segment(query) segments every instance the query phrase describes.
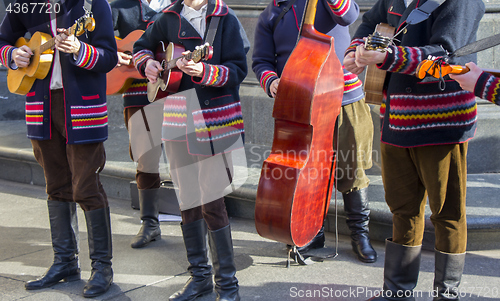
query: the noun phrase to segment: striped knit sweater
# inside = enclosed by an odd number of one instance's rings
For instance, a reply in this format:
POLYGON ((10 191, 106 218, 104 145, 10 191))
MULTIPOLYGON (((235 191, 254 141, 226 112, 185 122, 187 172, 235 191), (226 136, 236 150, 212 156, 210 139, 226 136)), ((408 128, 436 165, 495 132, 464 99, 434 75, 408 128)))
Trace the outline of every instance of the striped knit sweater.
MULTIPOLYGON (((479 21, 484 13, 484 4, 479 0, 458 0, 444 2, 428 19, 418 24, 408 26, 398 38, 397 44, 390 46, 385 61, 376 67, 388 71, 384 91, 386 96, 380 108, 381 122, 381 141, 388 144, 404 147, 459 143, 467 141, 473 137, 476 129, 476 106, 474 94, 461 89, 457 82, 444 77, 444 90, 440 89, 440 81, 428 76, 422 80, 414 76, 418 64, 429 56, 442 56, 476 40, 479 21)), ((362 23, 358 28, 346 53, 354 51, 356 46, 364 44, 362 38, 372 34, 376 25, 380 23, 387 23, 398 30, 406 25, 405 18, 416 6, 421 6, 426 0, 414 0, 407 9, 403 1, 379 0, 370 11, 364 14, 362 23)), ((476 60, 475 54, 452 59, 449 63, 463 65, 468 62, 476 60)))
POLYGON ((485 72, 483 72, 478 79, 475 87, 474 94, 478 97, 485 99, 497 105, 500 105, 500 78, 485 72))

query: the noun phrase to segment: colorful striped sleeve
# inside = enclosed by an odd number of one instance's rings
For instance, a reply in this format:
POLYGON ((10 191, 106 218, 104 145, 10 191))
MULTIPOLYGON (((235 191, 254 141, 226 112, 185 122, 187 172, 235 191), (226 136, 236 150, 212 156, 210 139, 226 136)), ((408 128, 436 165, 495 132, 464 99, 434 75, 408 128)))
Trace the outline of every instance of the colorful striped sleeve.
POLYGON ((79 53, 77 58, 75 64, 79 67, 89 70, 93 69, 97 62, 99 58, 99 53, 95 47, 86 43, 80 41, 81 45, 79 53))
POLYGON ((500 91, 500 78, 485 72, 483 72, 478 79, 475 87, 474 94, 478 97, 485 99, 497 105, 500 105, 500 97, 499 99, 500 91))
POLYGON ((274 80, 279 78, 276 72, 272 71, 265 71, 261 73, 260 80, 259 79, 260 83, 261 86, 268 95, 269 96, 271 97, 270 89, 269 88, 271 84, 274 80))
POLYGON ((344 56, 353 51, 356 51, 356 47, 360 45, 364 45, 364 42, 362 38, 356 38, 352 40, 349 46, 346 50, 344 56))
POLYGON ((143 75, 145 75, 144 71, 146 66, 147 61, 151 59, 154 59, 154 55, 153 52, 147 49, 144 49, 139 51, 133 55, 133 60, 136 67, 139 72, 143 75))
POLYGON ((229 75, 229 68, 223 65, 214 65, 208 64, 203 62, 204 71, 201 80, 197 82, 194 77, 192 82, 202 85, 217 87, 222 87, 227 83, 229 75))
POLYGON ((11 63, 12 57, 12 53, 15 48, 16 47, 9 45, 7 45, 0 48, 0 63, 5 66, 9 68, 12 68, 11 63))
POLYGON ((328 0, 329 5, 335 15, 342 17, 346 14, 349 9, 351 5, 351 0, 328 0))
POLYGON ((394 46, 392 44, 387 52, 386 60, 383 63, 378 65, 379 68, 390 72, 396 72, 410 75, 415 74, 418 65, 426 56, 418 47, 414 47, 394 46))

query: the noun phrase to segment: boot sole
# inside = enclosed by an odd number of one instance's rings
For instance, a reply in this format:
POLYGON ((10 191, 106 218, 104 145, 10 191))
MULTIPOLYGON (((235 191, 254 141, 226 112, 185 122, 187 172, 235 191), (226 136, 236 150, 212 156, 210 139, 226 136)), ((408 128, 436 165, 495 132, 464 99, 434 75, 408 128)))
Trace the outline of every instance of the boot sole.
POLYGON ((25 289, 28 290, 37 290, 51 287, 57 284, 62 283, 72 282, 81 280, 81 274, 78 273, 78 274, 71 275, 58 281, 59 282, 54 282, 43 286, 37 287, 33 287, 27 286, 25 283, 25 289))
POLYGON ((372 263, 376 262, 377 259, 369 260, 364 259, 359 256, 357 256, 360 261, 364 263, 372 263))
POLYGON ((359 260, 364 263, 373 263, 377 261, 377 257, 376 257, 373 259, 366 259, 361 256, 360 255, 357 251, 353 249, 353 253, 354 252, 358 259, 359 260))
POLYGON ((152 237, 149 241, 144 244, 135 246, 131 244, 131 248, 138 249, 138 248, 142 248, 146 246, 150 243, 154 241, 162 240, 161 239, 161 235, 157 235, 159 236, 152 237))
POLYGON ((113 283, 113 281, 111 281, 105 291, 97 293, 91 294, 83 294, 83 297, 86 298, 92 298, 100 296, 108 292, 113 283))
MULTIPOLYGON (((212 289, 202 292, 194 296, 190 299, 186 300, 189 301, 193 301, 199 297, 200 297, 204 296, 213 292, 213 287, 212 289)), ((169 301, 175 300, 174 301, 176 300, 174 299, 170 299, 169 297, 169 301)))

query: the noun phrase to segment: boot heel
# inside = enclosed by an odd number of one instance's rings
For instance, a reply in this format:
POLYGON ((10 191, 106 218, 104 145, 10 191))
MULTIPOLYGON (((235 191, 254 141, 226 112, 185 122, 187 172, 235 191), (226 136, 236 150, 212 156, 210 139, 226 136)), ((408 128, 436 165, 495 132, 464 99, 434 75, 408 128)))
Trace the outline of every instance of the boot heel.
POLYGON ((79 273, 75 274, 74 274, 67 277, 62 280, 65 282, 70 282, 77 281, 81 280, 81 274, 79 273))

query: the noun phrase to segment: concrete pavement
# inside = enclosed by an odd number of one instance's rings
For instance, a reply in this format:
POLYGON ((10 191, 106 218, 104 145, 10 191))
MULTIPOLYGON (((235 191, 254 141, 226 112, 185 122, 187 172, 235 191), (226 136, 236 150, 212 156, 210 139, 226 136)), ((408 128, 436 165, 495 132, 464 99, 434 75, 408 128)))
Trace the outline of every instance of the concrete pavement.
MULTIPOLYGON (((373 264, 364 264, 358 261, 352 252, 345 224, 341 195, 338 193, 338 221, 335 216, 335 201, 331 204, 326 226, 328 230, 326 248, 315 251, 316 255, 339 254, 336 258, 302 267, 292 262, 291 268, 286 268, 286 252, 284 244, 262 238, 256 233, 253 217, 255 191, 265 150, 251 144, 248 153, 248 181, 236 192, 228 196, 227 201, 233 235, 237 273, 240 284, 242 300, 365 300, 381 289, 383 277, 384 238, 390 236, 390 214, 384 200, 382 183, 375 166, 370 172, 371 184, 369 188, 370 206, 372 210, 370 228, 373 245, 379 254, 379 260, 373 264), (337 245, 335 231, 336 223, 340 234, 337 245)), ((23 120, 0 121, 0 300, 84 300, 81 291, 90 274, 86 228, 83 213, 79 210, 82 281, 61 284, 39 291, 25 291, 24 282, 42 275, 51 264, 52 253, 44 187, 43 172, 34 159, 23 120)), ((106 142, 107 162, 101 177, 110 201, 113 237, 115 282, 109 292, 96 300, 166 300, 188 280, 187 263, 179 222, 162 222, 162 240, 142 249, 130 249, 130 241, 140 227, 139 212, 132 209, 130 200, 135 170, 134 164, 129 159, 126 147, 127 133, 123 127, 110 127, 110 137, 106 142)), ((500 300, 500 230, 499 174, 470 174, 468 184, 469 249, 461 288, 462 300, 500 300)), ((417 300, 430 300, 433 277, 432 226, 427 234, 421 265, 417 300)), ((162 164, 162 176, 168 179, 168 168, 162 164)), ((204 301, 215 299, 215 293, 198 299, 204 301)))
MULTIPOLYGON (((286 268, 285 245, 262 238, 256 233, 253 220, 240 218, 231 218, 237 272, 242 300, 365 300, 382 287, 384 248, 383 242, 374 242, 374 246, 379 254, 379 260, 373 264, 364 264, 358 261, 350 249, 349 237, 342 235, 338 237, 338 257, 306 266, 300 266, 292 262, 290 268, 286 268)), ((83 211, 79 209, 80 247, 80 259, 83 280, 70 283, 64 283, 38 291, 25 291, 24 282, 42 275, 51 263, 52 253, 46 205, 46 197, 43 187, 0 180, 0 242, 0 300, 86 300, 80 294, 90 274, 87 237, 83 211)), ((130 208, 130 204, 114 197, 110 202, 114 251, 113 266, 115 274, 114 283, 107 293, 95 300, 135 300, 142 301, 167 300, 170 295, 182 287, 188 278, 186 257, 178 222, 162 222, 162 239, 142 249, 131 249, 129 243, 140 227, 139 212, 130 208)), ((500 250, 495 250, 468 252, 461 288, 462 300, 500 300, 500 250)), ((433 275, 433 252, 423 251, 419 281, 416 291, 422 294, 416 300, 430 300, 433 275)), ((335 253, 335 233, 327 233, 327 247, 316 252, 317 256, 335 253)), ((197 299, 201 301, 215 300, 215 293, 197 299)))

